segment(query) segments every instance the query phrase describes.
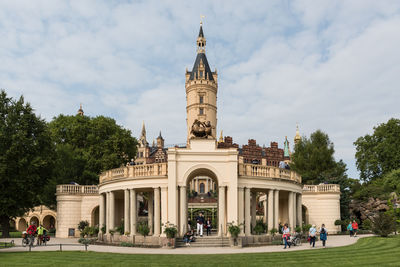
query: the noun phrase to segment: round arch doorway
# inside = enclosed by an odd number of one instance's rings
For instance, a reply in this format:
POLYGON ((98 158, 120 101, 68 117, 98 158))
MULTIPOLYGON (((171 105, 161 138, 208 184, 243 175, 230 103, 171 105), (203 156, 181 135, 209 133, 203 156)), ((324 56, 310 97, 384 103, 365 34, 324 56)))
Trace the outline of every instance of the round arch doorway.
MULTIPOLYGON (((196 219, 199 214, 203 213, 205 222, 210 217, 211 223, 210 234, 215 236, 216 232, 220 233, 218 225, 220 225, 219 220, 219 194, 215 189, 219 188, 218 185, 218 180, 216 174, 212 171, 206 168, 200 168, 191 172, 187 177, 185 186, 186 190, 184 195, 182 188, 180 193, 181 201, 180 223, 181 222, 180 234, 184 235, 188 229, 192 229, 196 234, 197 230, 197 224, 196 219)), ((207 231, 205 227, 203 227, 203 235, 206 235, 207 231)))

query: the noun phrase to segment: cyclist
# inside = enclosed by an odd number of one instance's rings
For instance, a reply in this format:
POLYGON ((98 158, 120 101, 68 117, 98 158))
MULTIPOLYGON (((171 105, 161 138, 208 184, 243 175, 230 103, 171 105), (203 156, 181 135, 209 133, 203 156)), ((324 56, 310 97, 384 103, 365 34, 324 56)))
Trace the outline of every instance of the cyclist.
POLYGON ((28 227, 27 232, 30 237, 31 243, 30 241, 30 245, 33 245, 34 243, 34 239, 37 229, 36 224, 35 226, 35 222, 31 222, 33 223, 28 227))
POLYGON ((37 244, 40 245, 42 244, 44 231, 47 231, 47 229, 45 229, 42 225, 41 223, 37 229, 38 238, 37 239, 37 244))

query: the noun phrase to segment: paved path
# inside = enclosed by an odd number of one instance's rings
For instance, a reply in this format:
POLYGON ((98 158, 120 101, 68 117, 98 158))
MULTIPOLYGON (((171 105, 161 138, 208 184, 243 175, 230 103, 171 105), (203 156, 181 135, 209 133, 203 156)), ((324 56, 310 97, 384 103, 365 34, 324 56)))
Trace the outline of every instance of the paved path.
MULTIPOLYGON (((311 249, 321 249, 322 245, 321 241, 318 241, 315 248, 310 248, 309 244, 303 244, 298 247, 293 247, 289 249, 283 249, 283 246, 277 246, 247 247, 239 249, 238 248, 212 247, 208 248, 198 247, 188 247, 172 249, 150 248, 119 247, 117 246, 90 245, 87 251, 131 254, 205 254, 221 254, 244 253, 278 252, 282 252, 311 249)), ((328 236, 327 247, 328 248, 344 246, 354 244, 360 237, 373 236, 371 235, 363 235, 356 238, 345 235, 339 235, 335 236, 328 236)), ((49 244, 79 244, 76 239, 68 239, 52 238, 49 244)), ((38 247, 33 247, 31 251, 52 251, 59 250, 59 246, 42 246, 38 247)), ((13 247, 15 248, 0 249, 0 252, 19 252, 28 251, 28 248, 20 247, 13 247)), ((84 246, 62 246, 63 251, 69 251, 84 250, 84 246)), ((21 244, 21 239, 19 238, 13 240, 17 245, 21 244)), ((0 242, 9 241, 13 239, 0 239, 0 242)))

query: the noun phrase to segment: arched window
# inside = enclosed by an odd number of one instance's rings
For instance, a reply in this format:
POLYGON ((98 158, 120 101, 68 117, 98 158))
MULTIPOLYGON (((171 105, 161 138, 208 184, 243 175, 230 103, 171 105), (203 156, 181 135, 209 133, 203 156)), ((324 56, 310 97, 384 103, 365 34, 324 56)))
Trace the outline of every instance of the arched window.
POLYGON ((200 193, 205 193, 205 187, 204 183, 201 183, 200 186, 200 193))

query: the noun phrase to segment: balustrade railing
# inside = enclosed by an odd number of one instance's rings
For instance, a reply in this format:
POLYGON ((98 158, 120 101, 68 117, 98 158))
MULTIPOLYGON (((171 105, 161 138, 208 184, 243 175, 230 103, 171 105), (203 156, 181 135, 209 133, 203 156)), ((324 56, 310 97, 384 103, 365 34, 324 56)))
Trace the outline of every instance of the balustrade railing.
POLYGON ((90 195, 94 195, 98 194, 98 186, 94 185, 78 185, 64 184, 62 185, 57 185, 56 190, 57 194, 75 194, 90 195))
POLYGON ((114 169, 103 172, 100 176, 100 183, 120 178, 133 178, 138 177, 142 178, 147 177, 167 177, 167 163, 156 163, 152 164, 148 164, 128 166, 114 169))
POLYGON ((336 184, 322 184, 318 185, 304 185, 303 190, 304 194, 306 192, 340 192, 340 185, 336 184))
POLYGON ((296 182, 301 183, 301 176, 297 173, 296 172, 280 168, 278 168, 270 166, 259 165, 253 164, 239 163, 238 169, 239 175, 240 176, 260 177, 273 178, 277 178, 291 180, 296 182))

